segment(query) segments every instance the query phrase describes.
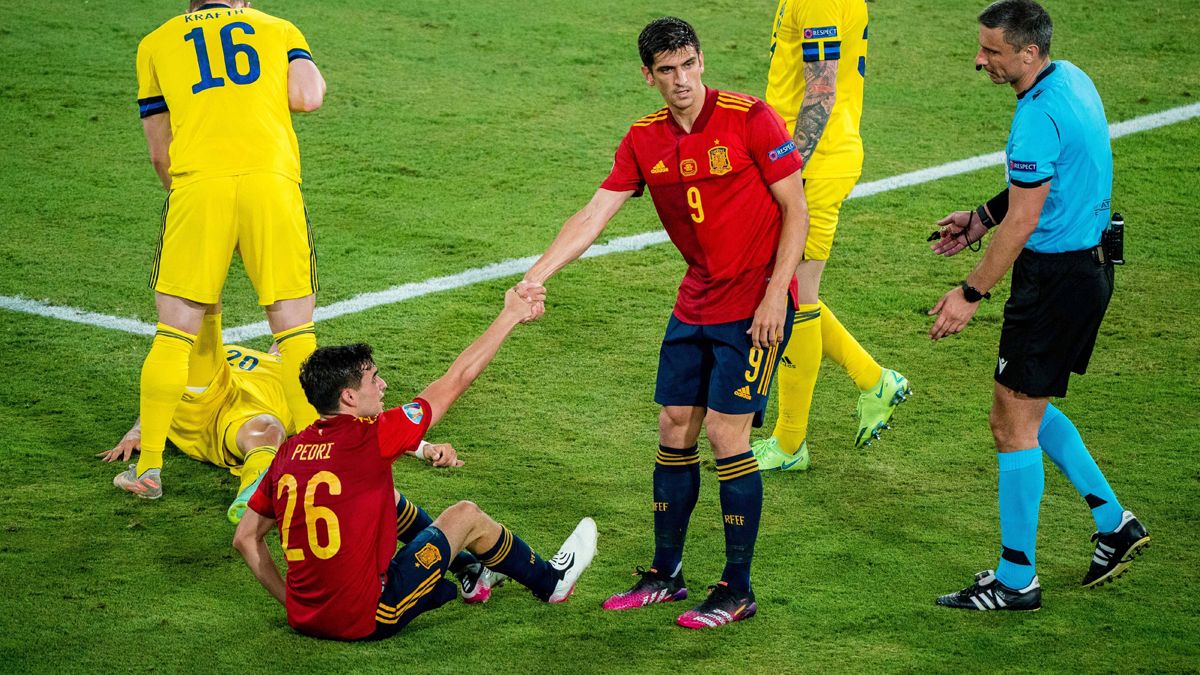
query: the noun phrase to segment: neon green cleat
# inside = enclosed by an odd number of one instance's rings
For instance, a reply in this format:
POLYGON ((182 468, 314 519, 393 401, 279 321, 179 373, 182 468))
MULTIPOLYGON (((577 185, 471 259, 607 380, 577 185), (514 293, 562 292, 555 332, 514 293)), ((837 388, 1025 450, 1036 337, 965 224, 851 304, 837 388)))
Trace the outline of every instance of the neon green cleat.
POLYGON ((862 393, 857 404, 857 413, 859 420, 859 426, 855 442, 856 447, 870 446, 872 441, 879 438, 882 430, 890 428, 888 424, 897 406, 912 394, 912 390, 907 379, 895 371, 884 368, 877 386, 862 393))
POLYGON ((248 507, 248 501, 254 494, 266 473, 268 469, 263 469, 253 482, 239 492, 237 496, 227 510, 227 517, 231 523, 237 525, 243 517, 245 511, 248 507))
POLYGON ((795 454, 788 454, 781 449, 776 438, 770 437, 752 443, 752 451, 758 462, 760 471, 803 471, 808 469, 810 465, 810 459, 806 441, 802 443, 800 447, 795 454))

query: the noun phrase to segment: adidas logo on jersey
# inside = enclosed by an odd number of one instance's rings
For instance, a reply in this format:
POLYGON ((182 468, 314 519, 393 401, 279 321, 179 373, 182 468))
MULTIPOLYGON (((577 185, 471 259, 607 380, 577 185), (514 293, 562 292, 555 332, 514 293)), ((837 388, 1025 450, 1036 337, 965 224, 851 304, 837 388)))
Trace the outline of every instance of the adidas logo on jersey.
POLYGON ((752 398, 750 391, 750 387, 748 385, 740 388, 734 391, 734 395, 747 400, 751 400, 752 398))
POLYGON ((651 173, 654 174, 659 174, 668 172, 669 170, 666 166, 662 160, 661 160, 652 168, 651 173))

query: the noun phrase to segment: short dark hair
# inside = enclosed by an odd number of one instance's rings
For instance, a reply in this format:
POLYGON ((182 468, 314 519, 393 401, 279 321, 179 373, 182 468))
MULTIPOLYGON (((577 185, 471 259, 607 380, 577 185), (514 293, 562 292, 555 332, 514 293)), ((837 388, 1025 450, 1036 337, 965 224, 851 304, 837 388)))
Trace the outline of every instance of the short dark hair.
POLYGON ((646 68, 652 68, 657 54, 682 50, 689 46, 694 47, 698 54, 700 50, 700 42, 692 26, 685 21, 675 17, 663 17, 650 22, 639 35, 638 42, 638 48, 641 60, 646 68))
POLYGON ((1050 16, 1042 6, 1033 0, 998 0, 983 10, 978 17, 979 23, 990 29, 1001 28, 1006 42, 1016 50, 1020 50, 1029 45, 1036 45, 1041 56, 1049 55, 1053 28, 1050 16))
POLYGON ((342 389, 358 389, 363 373, 374 365, 372 348, 363 342, 351 345, 322 347, 315 350, 302 364, 299 377, 302 388, 309 403, 322 415, 335 415, 339 413, 339 403, 342 389))

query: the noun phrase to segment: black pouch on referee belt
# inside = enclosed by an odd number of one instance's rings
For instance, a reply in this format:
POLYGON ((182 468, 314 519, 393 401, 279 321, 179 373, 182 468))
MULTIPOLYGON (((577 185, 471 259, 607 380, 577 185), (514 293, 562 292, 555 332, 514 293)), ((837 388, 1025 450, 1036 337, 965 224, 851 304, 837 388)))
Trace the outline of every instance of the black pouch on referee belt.
POLYGON ((1122 265, 1126 262, 1123 257, 1124 229, 1124 220, 1122 214, 1114 212, 1111 217, 1110 225, 1102 234, 1101 246, 1107 262, 1116 265, 1122 265))

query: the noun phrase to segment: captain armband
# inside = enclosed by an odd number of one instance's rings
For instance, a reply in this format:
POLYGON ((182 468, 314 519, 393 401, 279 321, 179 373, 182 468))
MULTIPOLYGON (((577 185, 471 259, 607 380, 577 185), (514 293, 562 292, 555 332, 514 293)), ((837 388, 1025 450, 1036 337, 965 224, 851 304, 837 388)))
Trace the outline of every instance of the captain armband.
POLYGON ((1004 190, 976 209, 976 213, 985 227, 990 229, 1002 222, 1007 213, 1008 207, 1009 188, 1004 190))

